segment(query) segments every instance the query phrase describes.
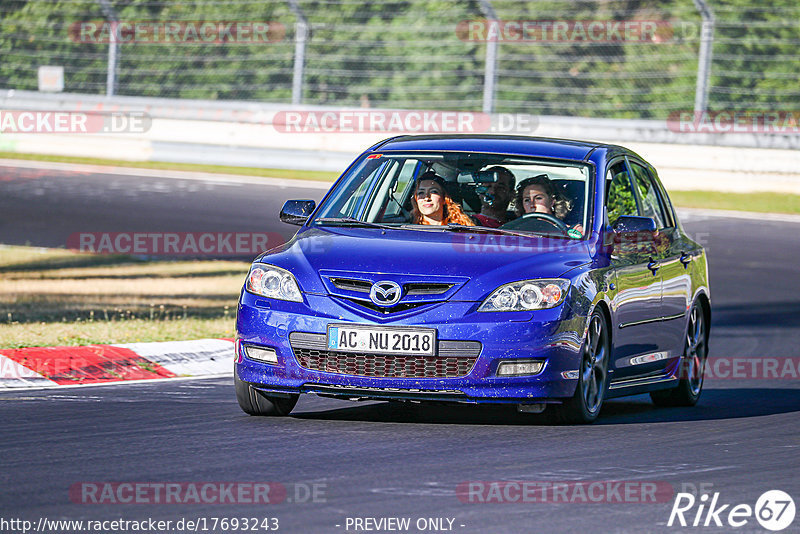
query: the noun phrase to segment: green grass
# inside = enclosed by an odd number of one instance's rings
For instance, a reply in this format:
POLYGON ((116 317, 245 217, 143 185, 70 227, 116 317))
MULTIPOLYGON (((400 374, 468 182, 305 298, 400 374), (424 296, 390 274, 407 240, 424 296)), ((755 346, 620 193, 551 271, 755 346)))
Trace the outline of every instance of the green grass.
POLYGON ((171 341, 210 338, 234 338, 235 321, 234 317, 204 318, 189 317, 185 319, 179 318, 154 320, 144 319, 115 319, 107 321, 102 320, 23 324, 0 324, 0 349, 7 349, 43 346, 79 346, 95 344, 171 341))
POLYGON ((669 195, 674 205, 678 207, 729 210, 768 213, 800 214, 800 195, 785 193, 757 192, 749 193, 732 193, 712 191, 670 191, 669 195))
POLYGON ((120 167, 199 172, 277 178, 324 181, 333 181, 340 175, 334 172, 301 170, 243 167, 186 163, 158 162, 142 162, 82 157, 42 155, 0 151, 0 159, 8 159, 27 160, 62 163, 70 163, 120 167))
POLYGON ((10 271, 39 271, 58 270, 76 267, 87 267, 105 265, 117 265, 129 263, 139 263, 143 261, 127 255, 103 255, 78 253, 64 249, 50 249, 46 248, 0 245, 0 274, 10 271))
POLYGON ((156 341, 222 337, 233 337, 237 298, 250 263, 229 261, 146 261, 123 255, 101 255, 64 250, 0 245, 0 344, 0 348, 156 341))

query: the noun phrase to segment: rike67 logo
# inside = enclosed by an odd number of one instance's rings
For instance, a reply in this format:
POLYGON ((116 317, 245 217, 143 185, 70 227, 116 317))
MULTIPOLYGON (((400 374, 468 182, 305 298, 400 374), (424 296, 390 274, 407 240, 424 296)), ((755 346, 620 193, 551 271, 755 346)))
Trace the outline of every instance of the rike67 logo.
POLYGON ((794 501, 790 495, 780 490, 771 490, 762 494, 757 500, 754 507, 746 503, 738 504, 724 503, 720 502, 720 493, 716 492, 711 496, 704 494, 697 498, 692 494, 682 492, 677 494, 666 526, 695 527, 726 527, 739 528, 749 524, 753 518, 765 529, 776 532, 784 530, 794 522, 796 510, 794 501))

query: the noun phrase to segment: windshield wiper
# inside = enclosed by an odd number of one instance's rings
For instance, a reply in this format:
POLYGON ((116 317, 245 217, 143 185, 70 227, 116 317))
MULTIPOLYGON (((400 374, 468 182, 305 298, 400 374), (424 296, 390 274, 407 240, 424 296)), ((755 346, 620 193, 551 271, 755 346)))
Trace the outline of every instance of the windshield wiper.
POLYGON ((398 227, 372 222, 364 221, 351 217, 325 217, 314 220, 314 222, 324 225, 337 225, 358 226, 383 229, 395 229, 398 227))

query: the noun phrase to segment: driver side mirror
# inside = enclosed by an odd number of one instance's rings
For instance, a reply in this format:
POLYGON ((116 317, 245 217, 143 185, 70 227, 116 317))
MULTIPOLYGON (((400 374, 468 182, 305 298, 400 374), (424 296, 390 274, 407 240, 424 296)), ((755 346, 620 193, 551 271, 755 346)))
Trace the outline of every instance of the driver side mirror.
POLYGON ((313 212, 316 206, 315 201, 311 200, 287 200, 280 211, 280 220, 285 223, 302 226, 313 212))

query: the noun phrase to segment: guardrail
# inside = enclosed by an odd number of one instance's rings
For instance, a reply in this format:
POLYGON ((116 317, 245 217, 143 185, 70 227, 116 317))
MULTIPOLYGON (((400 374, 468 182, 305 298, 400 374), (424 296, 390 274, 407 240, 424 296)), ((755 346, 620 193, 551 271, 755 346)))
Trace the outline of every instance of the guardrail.
MULTIPOLYGON (((87 135, 52 133, 10 133, 6 126, 0 136, 0 151, 107 158, 135 161, 160 161, 202 163, 219 165, 340 171, 363 149, 381 139, 405 132, 390 128, 382 131, 286 131, 286 113, 294 113, 305 118, 349 114, 409 118, 413 113, 434 115, 441 112, 408 111, 242 102, 231 102, 69 94, 51 94, 28 91, 0 90, 0 111, 71 111, 144 114, 148 119, 147 128, 97 132, 87 135)), ((678 189, 704 189, 740 191, 763 190, 800 193, 800 134, 770 134, 751 132, 708 133, 685 133, 668 121, 600 119, 588 118, 470 113, 468 118, 481 126, 477 131, 579 139, 626 145, 656 165, 667 187, 678 189)))

